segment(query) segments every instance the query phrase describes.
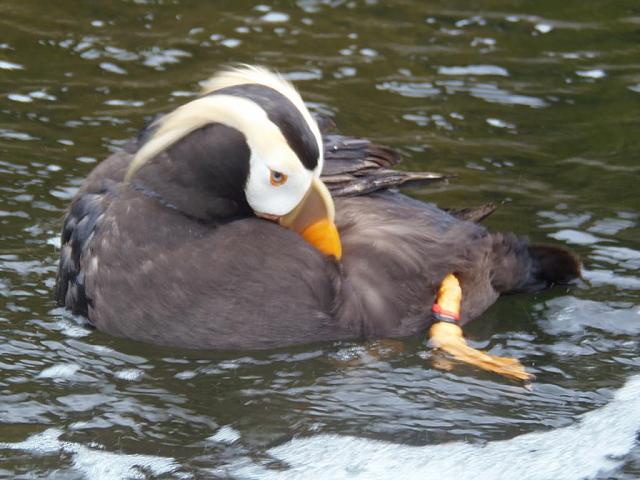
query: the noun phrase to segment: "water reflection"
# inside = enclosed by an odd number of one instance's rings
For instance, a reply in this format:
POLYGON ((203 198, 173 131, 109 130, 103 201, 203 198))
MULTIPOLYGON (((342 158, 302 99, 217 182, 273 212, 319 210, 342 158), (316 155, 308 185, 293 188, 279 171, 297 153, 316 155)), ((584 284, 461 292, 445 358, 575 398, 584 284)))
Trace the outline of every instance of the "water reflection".
MULTIPOLYGON (((324 438, 333 454, 370 451, 372 442, 386 441, 399 446, 401 461, 407 445, 435 447, 445 442, 471 442, 471 449, 530 433, 571 427, 577 416, 610 405, 615 392, 638 370, 640 263, 637 145, 638 44, 633 2, 609 2, 599 8, 497 9, 490 1, 475 5, 472 12, 446 3, 402 2, 396 4, 307 1, 275 7, 234 2, 212 11, 208 2, 130 2, 81 4, 59 1, 51 15, 42 15, 41 2, 11 1, 2 4, 4 37, 0 46, 0 175, 0 235, 3 247, 0 257, 0 367, 1 477, 58 475, 67 478, 124 478, 141 475, 187 478, 229 474, 233 464, 285 467, 277 453, 303 452, 291 437, 324 438), (520 359, 539 377, 529 390, 464 366, 442 362, 419 337, 395 345, 354 343, 314 345, 274 352, 182 352, 107 337, 53 304, 51 297, 59 246, 58 232, 64 207, 94 164, 135 134, 149 118, 193 97, 202 79, 228 61, 264 62, 296 81, 314 110, 336 114, 341 129, 395 145, 407 156, 407 167, 443 171, 460 176, 448 186, 413 191, 413 195, 449 206, 467 206, 491 201, 505 203, 488 222, 489 227, 530 235, 534 241, 563 241, 578 250, 586 265, 584 281, 574 288, 505 298, 467 331, 473 346, 520 359), (362 443, 340 445, 347 434, 363 438, 362 443)), ((636 447, 624 455, 611 474, 618 478, 638 478, 640 453, 636 447)), ((318 452, 311 448, 296 465, 317 466, 318 452)), ((579 476, 578 463, 564 463, 565 471, 579 476)), ((609 463, 599 455, 592 455, 599 467, 609 463)), ((348 463, 351 475, 366 471, 348 463)), ((385 456, 380 472, 394 464, 385 456)))
POLYGON ((383 479, 393 477, 412 479, 454 479, 475 477, 469 472, 481 472, 486 478, 501 479, 519 478, 532 480, 553 478, 576 479, 592 478, 616 470, 623 463, 618 459, 633 449, 637 425, 640 421, 638 400, 640 392, 640 379, 636 377, 618 393, 610 405, 582 416, 577 425, 540 433, 527 434, 507 441, 490 442, 483 446, 460 443, 422 447, 392 444, 345 436, 327 435, 296 439, 270 450, 270 454, 288 467, 285 471, 272 465, 261 463, 246 457, 227 469, 219 469, 217 473, 245 478, 354 478, 383 479), (315 458, 313 464, 308 461, 309 457, 315 458), (567 468, 568 463, 576 467, 567 468))

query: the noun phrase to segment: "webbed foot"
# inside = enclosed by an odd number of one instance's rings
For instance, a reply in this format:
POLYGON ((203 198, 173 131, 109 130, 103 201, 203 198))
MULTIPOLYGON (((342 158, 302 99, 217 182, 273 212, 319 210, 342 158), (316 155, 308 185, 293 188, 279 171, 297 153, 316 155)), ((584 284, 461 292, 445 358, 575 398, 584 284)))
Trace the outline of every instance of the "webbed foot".
POLYGON ((490 371, 511 379, 527 382, 534 379, 533 375, 525 371, 524 367, 517 359, 495 356, 476 349, 469 346, 463 336, 462 329, 456 324, 445 322, 436 322, 431 327, 429 331, 430 339, 434 347, 443 350, 457 360, 477 367, 487 371, 490 371))

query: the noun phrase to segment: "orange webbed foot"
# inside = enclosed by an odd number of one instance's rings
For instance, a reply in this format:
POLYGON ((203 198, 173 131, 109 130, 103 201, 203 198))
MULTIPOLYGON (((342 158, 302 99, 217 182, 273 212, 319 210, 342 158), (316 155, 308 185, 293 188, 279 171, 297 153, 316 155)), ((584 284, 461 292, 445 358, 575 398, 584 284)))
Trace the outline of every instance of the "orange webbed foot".
POLYGON ((484 370, 493 372, 511 379, 526 382, 533 380, 534 376, 526 371, 523 365, 516 359, 491 355, 485 352, 476 349, 469 346, 463 336, 461 328, 457 325, 445 322, 436 322, 430 329, 429 333, 430 339, 434 347, 443 350, 457 360, 477 367, 484 370))

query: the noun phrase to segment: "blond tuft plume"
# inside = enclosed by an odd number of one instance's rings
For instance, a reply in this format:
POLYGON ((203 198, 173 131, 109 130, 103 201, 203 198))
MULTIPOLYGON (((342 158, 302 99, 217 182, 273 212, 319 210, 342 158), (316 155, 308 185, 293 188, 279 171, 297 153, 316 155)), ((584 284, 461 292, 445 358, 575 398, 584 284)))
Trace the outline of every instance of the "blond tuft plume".
MULTIPOLYGON (((280 75, 258 66, 243 65, 238 67, 232 67, 222 71, 205 81, 201 92, 203 96, 180 107, 154 122, 157 130, 149 140, 136 154, 130 164, 124 180, 129 181, 138 169, 149 160, 194 131, 208 124, 219 122, 244 132, 255 131, 258 125, 252 125, 252 121, 264 124, 267 115, 258 105, 247 99, 230 95, 222 95, 208 96, 208 94, 227 87, 249 84, 263 85, 277 91, 290 100, 308 124, 317 141, 320 154, 319 164, 321 170, 323 161, 323 147, 320 132, 317 125, 294 86, 280 75)), ((268 136, 270 128, 262 128, 262 132, 268 136)))

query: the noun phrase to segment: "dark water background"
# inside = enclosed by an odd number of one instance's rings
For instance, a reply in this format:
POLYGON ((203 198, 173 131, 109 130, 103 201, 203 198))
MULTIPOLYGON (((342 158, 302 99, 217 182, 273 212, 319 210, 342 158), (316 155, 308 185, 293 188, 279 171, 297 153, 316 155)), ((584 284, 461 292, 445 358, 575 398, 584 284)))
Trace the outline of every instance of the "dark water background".
MULTIPOLYGON (((305 1, 259 5, 236 1, 70 1, 4 0, 0 5, 0 438, 0 478, 127 478, 137 472, 133 464, 147 464, 146 475, 167 478, 203 478, 234 475, 227 467, 243 457, 281 469, 265 452, 295 436, 334 433, 415 445, 432 445, 449 441, 488 442, 571 425, 579 414, 602 407, 640 366, 640 224, 640 4, 636 1, 447 1, 421 2, 305 1), (585 280, 580 285, 535 295, 504 298, 466 331, 474 346, 518 358, 538 376, 530 391, 491 375, 458 365, 448 372, 431 368, 431 354, 422 338, 393 345, 342 344, 326 344, 254 354, 195 353, 156 348, 88 330, 52 302, 61 216, 74 191, 95 164, 133 135, 149 116, 186 102, 218 65, 232 61, 266 64, 288 75, 314 110, 335 115, 342 132, 369 137, 401 150, 407 168, 432 170, 459 175, 452 184, 413 191, 411 195, 446 206, 469 206, 493 200, 505 205, 485 223, 492 229, 515 231, 537 241, 562 241, 576 250, 585 262, 585 280), (18 448, 18 442, 47 431, 60 445, 18 448)), ((611 475, 616 478, 640 477, 640 447, 635 446, 611 475)))

